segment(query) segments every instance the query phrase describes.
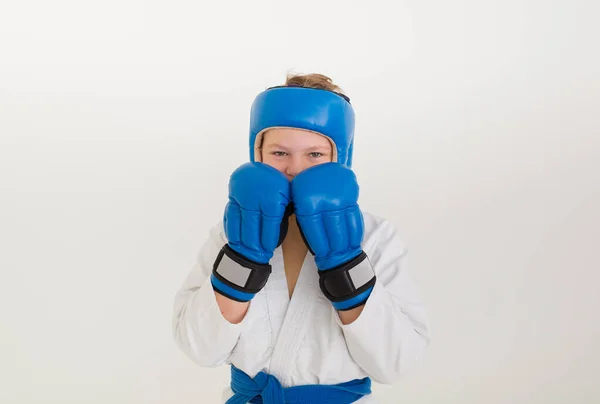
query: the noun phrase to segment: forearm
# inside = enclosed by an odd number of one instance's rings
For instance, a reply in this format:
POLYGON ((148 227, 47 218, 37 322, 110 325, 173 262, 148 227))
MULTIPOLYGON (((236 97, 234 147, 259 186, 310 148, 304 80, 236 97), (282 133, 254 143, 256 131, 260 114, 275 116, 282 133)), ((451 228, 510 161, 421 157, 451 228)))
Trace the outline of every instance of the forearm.
POLYGON ((340 315, 340 323, 350 352, 356 362, 376 381, 387 384, 393 384, 401 377, 411 371, 420 361, 429 339, 427 331, 427 319, 424 310, 420 304, 416 303, 411 307, 405 306, 406 312, 403 311, 403 305, 399 304, 381 285, 377 285, 369 299, 363 307, 361 315, 351 323, 344 324, 344 320, 340 315))
POLYGON ((364 304, 360 306, 350 310, 342 311, 338 311, 339 317, 343 325, 347 325, 352 323, 358 319, 362 312, 364 308, 364 304))
POLYGON ((239 302, 224 296, 215 291, 215 297, 221 313, 225 319, 229 322, 233 324, 237 324, 241 322, 244 318, 247 312, 250 302, 239 302))
POLYGON ((212 367, 220 365, 226 361, 235 345, 241 332, 242 323, 236 324, 227 320, 224 316, 216 298, 210 282, 206 281, 198 289, 186 287, 177 294, 174 307, 173 332, 178 345, 188 357, 202 366, 212 367))

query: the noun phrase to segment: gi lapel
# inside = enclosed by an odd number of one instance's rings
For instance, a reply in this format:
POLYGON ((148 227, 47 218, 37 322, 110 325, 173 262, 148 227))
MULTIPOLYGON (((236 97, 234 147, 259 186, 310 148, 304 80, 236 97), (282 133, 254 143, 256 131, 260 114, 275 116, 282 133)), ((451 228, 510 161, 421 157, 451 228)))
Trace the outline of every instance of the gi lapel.
MULTIPOLYGON (((271 360, 270 371, 285 387, 291 386, 291 373, 295 365, 295 360, 307 330, 310 326, 311 313, 315 308, 315 300, 314 296, 318 288, 318 273, 312 255, 307 254, 302 266, 295 288, 290 301, 278 336, 275 342, 271 360)), ((284 289, 287 294, 287 284, 284 284, 284 289)))

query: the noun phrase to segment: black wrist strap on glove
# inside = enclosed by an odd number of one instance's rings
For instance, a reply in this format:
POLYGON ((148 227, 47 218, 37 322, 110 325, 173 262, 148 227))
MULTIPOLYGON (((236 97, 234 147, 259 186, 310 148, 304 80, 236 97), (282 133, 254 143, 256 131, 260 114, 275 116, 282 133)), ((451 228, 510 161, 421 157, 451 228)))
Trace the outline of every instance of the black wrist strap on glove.
MULTIPOLYGON (((232 289, 245 293, 256 294, 264 287, 271 273, 271 265, 258 263, 250 260, 234 250, 227 244, 221 250, 218 255, 213 266, 213 275, 220 281, 232 289)), ((220 290, 218 291, 227 297, 237 301, 243 301, 220 290)))
POLYGON ((320 281, 320 287, 325 296, 332 302, 340 302, 352 299, 374 286, 377 278, 365 252, 363 250, 357 257, 339 266, 332 269, 319 271, 320 281))

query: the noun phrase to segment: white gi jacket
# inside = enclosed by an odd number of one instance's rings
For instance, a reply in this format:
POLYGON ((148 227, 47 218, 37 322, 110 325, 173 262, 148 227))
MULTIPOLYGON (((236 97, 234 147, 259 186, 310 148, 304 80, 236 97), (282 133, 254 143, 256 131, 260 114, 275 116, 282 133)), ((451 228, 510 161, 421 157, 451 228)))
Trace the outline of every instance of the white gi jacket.
MULTIPOLYGON (((363 247, 374 269, 377 278, 375 286, 360 316, 352 324, 342 325, 336 310, 320 291, 318 272, 312 255, 308 252, 290 300, 281 247, 277 248, 271 261, 272 273, 265 287, 254 297, 242 322, 234 325, 223 318, 216 301, 210 280, 213 264, 220 250, 226 242, 222 221, 211 230, 209 238, 202 248, 197 261, 174 300, 173 332, 177 344, 189 358, 202 367, 215 367, 226 363, 232 364, 252 377, 262 370, 278 379, 284 387, 308 384, 335 384, 370 376, 375 383, 393 384, 420 360, 429 341, 427 315, 416 287, 408 274, 406 250, 394 227, 389 221, 363 212, 365 228, 363 247)), ((356 402, 362 404, 376 403, 372 393, 356 402)), ((234 394, 228 386, 224 388, 223 403, 234 394)))

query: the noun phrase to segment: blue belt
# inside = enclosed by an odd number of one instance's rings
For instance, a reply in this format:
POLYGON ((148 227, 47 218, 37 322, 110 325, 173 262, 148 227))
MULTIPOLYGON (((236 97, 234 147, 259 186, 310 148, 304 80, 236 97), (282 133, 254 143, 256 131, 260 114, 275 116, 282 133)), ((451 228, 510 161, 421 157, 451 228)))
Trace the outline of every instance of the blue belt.
POLYGON ((321 404, 347 404, 352 403, 371 393, 371 378, 358 379, 334 385, 306 385, 283 388, 281 384, 275 377, 264 372, 260 372, 253 379, 241 370, 231 365, 231 388, 235 394, 225 404, 304 404, 308 403, 321 404))

